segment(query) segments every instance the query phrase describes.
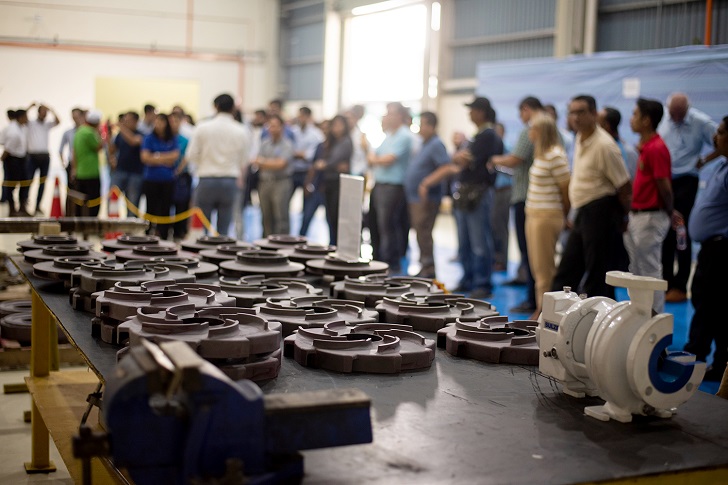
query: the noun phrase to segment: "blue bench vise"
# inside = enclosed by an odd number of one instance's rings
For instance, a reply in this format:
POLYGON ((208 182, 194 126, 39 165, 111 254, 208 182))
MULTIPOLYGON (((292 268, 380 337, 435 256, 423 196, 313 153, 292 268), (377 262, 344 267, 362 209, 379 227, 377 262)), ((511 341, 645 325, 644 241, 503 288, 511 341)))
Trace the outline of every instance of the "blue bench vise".
POLYGON ((137 485, 231 483, 264 484, 297 482, 303 477, 303 459, 299 451, 372 442, 369 397, 360 390, 346 389, 284 394, 263 395, 259 387, 251 381, 233 382, 213 365, 201 358, 184 342, 163 342, 159 346, 144 340, 142 346, 131 348, 129 353, 118 365, 112 377, 108 379, 103 402, 103 418, 109 435, 111 454, 115 466, 126 470, 137 485))

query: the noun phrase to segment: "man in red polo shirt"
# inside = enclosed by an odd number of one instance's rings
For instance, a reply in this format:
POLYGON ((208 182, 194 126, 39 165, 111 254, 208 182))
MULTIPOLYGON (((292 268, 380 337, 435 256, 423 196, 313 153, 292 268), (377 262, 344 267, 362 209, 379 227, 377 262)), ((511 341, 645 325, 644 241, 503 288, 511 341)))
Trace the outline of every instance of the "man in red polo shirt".
MULTIPOLYGON (((661 247, 671 225, 683 224, 682 218, 673 208, 673 196, 671 186, 671 160, 669 151, 656 129, 663 116, 663 108, 660 101, 638 98, 630 121, 631 129, 641 137, 637 146, 639 154, 633 188, 633 195, 627 230, 624 235, 624 241, 630 260, 629 270, 636 275, 662 278, 661 247)), ((665 292, 656 291, 652 310, 659 313, 664 311, 665 292)))

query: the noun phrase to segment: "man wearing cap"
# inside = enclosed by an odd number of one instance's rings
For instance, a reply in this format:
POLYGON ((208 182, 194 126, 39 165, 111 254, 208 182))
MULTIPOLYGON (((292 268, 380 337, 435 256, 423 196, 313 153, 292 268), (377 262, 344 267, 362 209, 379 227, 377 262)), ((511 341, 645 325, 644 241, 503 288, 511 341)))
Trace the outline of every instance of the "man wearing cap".
MULTIPOLYGON (((100 197, 100 179, 99 152, 104 145, 98 129, 102 118, 102 113, 97 110, 91 110, 86 114, 85 123, 77 129, 73 142, 73 151, 74 155, 71 159, 71 178, 74 182, 75 189, 86 196, 87 201, 93 201, 100 197)), ((99 211, 99 204, 91 204, 86 215, 81 210, 80 205, 76 205, 75 215, 85 215, 96 217, 99 211)))
POLYGON ((19 191, 19 209, 16 211, 13 192, 16 186, 22 181, 26 180, 27 137, 26 128, 28 120, 26 111, 21 109, 14 112, 15 117, 10 123, 4 132, 4 150, 2 156, 5 180, 2 189, 2 200, 9 203, 9 216, 29 216, 26 207, 28 192, 21 187, 19 191))
POLYGON ((503 154, 503 142, 494 130, 496 114, 488 98, 478 97, 466 105, 470 110, 470 119, 476 126, 478 131, 471 143, 466 147, 457 151, 452 158, 452 163, 442 166, 423 180, 420 186, 423 192, 451 175, 455 174, 453 205, 457 226, 459 242, 459 256, 463 269, 463 275, 455 292, 469 292, 471 298, 483 299, 492 295, 492 283, 491 279, 493 244, 490 217, 493 189, 496 174, 489 161, 492 157, 503 154))

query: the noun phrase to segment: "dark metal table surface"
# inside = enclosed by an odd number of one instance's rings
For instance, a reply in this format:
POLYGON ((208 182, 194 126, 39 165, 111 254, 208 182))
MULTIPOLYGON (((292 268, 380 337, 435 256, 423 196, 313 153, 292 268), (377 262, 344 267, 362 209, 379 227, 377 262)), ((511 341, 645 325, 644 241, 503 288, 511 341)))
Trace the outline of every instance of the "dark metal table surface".
MULTIPOLYGON (((265 393, 356 387, 371 396, 374 439, 372 444, 305 452, 306 483, 398 483, 556 484, 599 481, 704 468, 728 467, 728 401, 699 391, 671 420, 636 416, 632 423, 600 422, 583 414, 583 406, 600 402, 595 399, 580 400, 563 395, 550 380, 537 374, 535 368, 488 364, 456 358, 438 349, 434 364, 429 370, 395 375, 340 374, 302 367, 290 359, 284 359, 279 378, 261 385, 265 393)), ((96 373, 102 377, 111 373, 118 348, 91 337, 90 315, 72 310, 66 292, 51 291, 46 281, 33 277, 29 266, 19 256, 13 258, 96 373)))

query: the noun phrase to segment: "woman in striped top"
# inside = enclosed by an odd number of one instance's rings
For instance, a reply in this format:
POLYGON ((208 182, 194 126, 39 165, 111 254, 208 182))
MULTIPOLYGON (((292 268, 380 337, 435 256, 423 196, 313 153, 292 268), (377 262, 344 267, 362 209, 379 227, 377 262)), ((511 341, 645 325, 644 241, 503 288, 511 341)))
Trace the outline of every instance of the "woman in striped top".
POLYGON ((556 271, 555 257, 556 245, 570 209, 568 194, 570 175, 566 154, 561 142, 554 119, 545 114, 538 114, 530 120, 529 139, 534 143, 534 161, 529 171, 529 183, 525 207, 526 219, 526 236, 529 261, 535 282, 537 309, 531 318, 537 318, 541 311, 543 293, 550 290, 556 271))

